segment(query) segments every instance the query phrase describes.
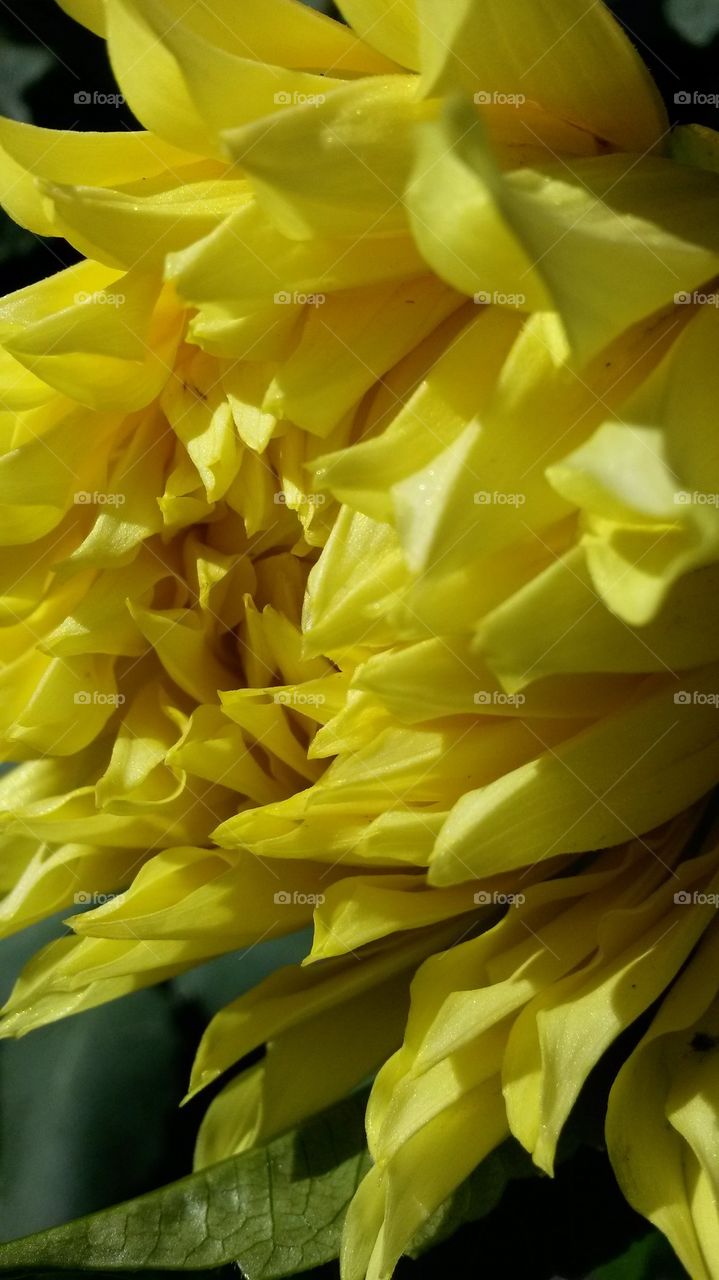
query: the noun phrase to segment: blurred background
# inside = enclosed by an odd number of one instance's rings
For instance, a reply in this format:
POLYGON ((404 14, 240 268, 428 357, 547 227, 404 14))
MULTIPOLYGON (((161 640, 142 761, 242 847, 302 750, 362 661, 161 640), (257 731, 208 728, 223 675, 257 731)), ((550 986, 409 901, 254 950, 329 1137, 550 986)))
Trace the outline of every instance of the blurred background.
MULTIPOLYGON (((201 1033, 214 1012, 281 964, 293 962, 306 952, 306 938, 294 938, 222 958, 175 981, 33 1034, 21 1042, 0 1044, 0 1239, 14 1238, 133 1196, 190 1172, 196 1126, 211 1094, 180 1110, 192 1057, 201 1033)), ((647 1230, 618 1195, 601 1149, 601 1133, 594 1133, 576 1156, 561 1167, 555 1183, 515 1182, 497 1211, 478 1228, 466 1229, 421 1264, 404 1263, 400 1275, 415 1280, 449 1267, 456 1277, 476 1276, 478 1257, 501 1256, 503 1275, 543 1280, 572 1280, 595 1275, 595 1267, 647 1230), (596 1258, 598 1237, 603 1257, 596 1258)), ((0 113, 48 127, 108 131, 138 127, 117 93, 103 43, 68 19, 51 0, 0 0, 0 113)), ((686 95, 719 95, 719 0, 609 0, 657 80, 674 123, 698 120, 719 129, 719 109, 685 104, 686 95)), ((77 257, 62 241, 43 241, 19 228, 0 213, 0 294, 51 274, 77 257)), ((40 946, 65 931, 58 918, 0 944, 0 997, 6 996, 19 969, 40 946)), ((671 1280, 683 1274, 661 1245, 649 1272, 629 1269, 607 1273, 607 1280, 671 1280)), ((600 1112, 609 1075, 591 1082, 589 1114, 600 1112)), ((335 16, 331 0, 308 0, 335 16)), ((334 1267, 320 1273, 325 1280, 337 1275, 334 1267)))

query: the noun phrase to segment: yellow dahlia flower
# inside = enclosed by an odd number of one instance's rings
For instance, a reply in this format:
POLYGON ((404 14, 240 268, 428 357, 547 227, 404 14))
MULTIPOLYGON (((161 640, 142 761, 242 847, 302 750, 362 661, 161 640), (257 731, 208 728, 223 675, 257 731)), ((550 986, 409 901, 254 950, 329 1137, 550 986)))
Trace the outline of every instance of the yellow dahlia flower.
POLYGON ((715 1034, 714 942, 719 853, 706 798, 719 779, 719 454, 713 417, 719 393, 719 149, 708 130, 671 132, 642 61, 603 5, 570 0, 408 0, 340 0, 345 26, 292 1, 62 0, 67 11, 106 39, 116 78, 143 131, 89 136, 0 121, 0 177, 5 208, 32 232, 67 238, 84 261, 1 302, 0 758, 16 766, 0 783, 5 933, 100 894, 118 895, 68 920, 72 932, 37 955, 16 984, 2 1026, 10 1036, 114 998, 218 954, 315 923, 305 966, 280 971, 216 1015, 200 1046, 190 1090, 202 1089, 262 1045, 266 1056, 231 1080, 210 1105, 197 1142, 198 1167, 267 1141, 377 1073, 367 1118, 372 1167, 349 1212, 342 1260, 347 1280, 385 1280, 428 1216, 509 1132, 551 1173, 557 1140, 587 1075, 613 1041, 672 990, 617 1082, 609 1114, 610 1151, 628 1199, 667 1234, 693 1277, 719 1276, 712 1072, 685 1047, 715 1034))

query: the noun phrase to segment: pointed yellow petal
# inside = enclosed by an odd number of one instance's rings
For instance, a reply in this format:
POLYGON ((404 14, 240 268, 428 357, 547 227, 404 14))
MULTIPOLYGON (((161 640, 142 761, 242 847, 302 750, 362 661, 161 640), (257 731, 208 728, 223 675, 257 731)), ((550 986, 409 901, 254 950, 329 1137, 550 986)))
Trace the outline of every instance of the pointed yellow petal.
MULTIPOLYGON (((617 901, 617 915, 610 909, 602 919, 598 953, 586 967, 556 983, 526 1007, 512 1029, 505 1056, 503 1074, 508 1117, 514 1135, 531 1151, 536 1164, 552 1174, 558 1137, 591 1070, 621 1032, 654 1003, 674 980, 711 918, 712 907, 677 908, 674 895, 692 884, 710 891, 705 868, 689 864, 652 894, 650 885, 633 901, 617 901)), ((712 869, 716 864, 716 855, 711 855, 712 869)))
POLYGON ((160 292, 160 280, 153 274, 133 270, 92 291, 83 288, 83 274, 72 268, 62 274, 66 279, 66 287, 75 284, 75 290, 63 307, 38 319, 36 315, 20 329, 22 308, 34 298, 29 289, 24 303, 19 294, 7 301, 1 310, 16 329, 4 343, 10 354, 51 386, 94 409, 138 409, 155 397, 165 382, 179 338, 182 319, 169 296, 160 292))
POLYGON ((485 142, 482 126, 468 106, 452 102, 438 122, 423 124, 417 168, 406 198, 412 229, 424 257, 443 278, 469 295, 479 292, 498 303, 533 310, 557 309, 561 316, 579 366, 631 326, 672 303, 677 293, 699 289, 719 271, 719 240, 713 231, 713 210, 719 202, 718 175, 674 164, 662 158, 615 155, 573 159, 571 165, 551 161, 540 167, 501 175, 485 142))
POLYGON ((102 850, 90 845, 70 844, 55 848, 34 842, 34 852, 16 881, 4 896, 0 908, 0 935, 7 936, 72 905, 88 901, 92 897, 110 897, 117 886, 127 882, 139 864, 137 850, 102 850))
POLYGON ((407 229, 402 197, 414 158, 412 127, 434 110, 416 101, 416 78, 408 76, 363 78, 328 94, 321 103, 287 107, 272 118, 225 134, 224 140, 233 158, 249 174, 262 204, 283 233, 297 239, 394 232, 407 229))
POLYGON ((206 181, 182 181, 154 195, 137 192, 115 192, 92 187, 43 184, 43 190, 53 206, 55 234, 60 234, 84 254, 109 265, 130 268, 140 259, 148 270, 163 265, 166 253, 183 248, 205 236, 233 212, 247 191, 244 180, 210 179, 206 181))
POLYGON ((383 876, 379 877, 349 877, 326 889, 315 913, 313 946, 308 962, 347 954, 368 943, 395 933, 427 926, 476 908, 473 885, 447 891, 430 890, 422 876, 383 876))
POLYGON ((396 1047, 408 1003, 409 974, 401 973, 322 1012, 283 1032, 268 1044, 263 1062, 233 1080, 209 1106, 199 1132, 194 1165, 200 1168, 269 1140, 344 1097, 371 1075, 396 1047))
POLYGON ((339 7, 345 19, 355 31, 372 46, 401 66, 419 70, 419 27, 416 11, 415 0, 398 0, 389 7, 381 0, 340 0, 339 7))
POLYGON ((103 188, 156 180, 163 174, 169 176, 189 170, 197 180, 224 172, 226 166, 208 162, 199 167, 196 157, 150 133, 123 131, 104 133, 81 133, 69 130, 53 130, 0 117, 0 171, 3 175, 2 204, 14 219, 39 234, 61 235, 42 189, 36 179, 51 183, 74 184, 86 183, 103 188))
POLYGON ((334 294, 309 307, 299 343, 287 361, 281 365, 266 397, 265 408, 294 422, 314 435, 326 436, 385 373, 463 304, 460 296, 432 277, 424 276, 416 279, 334 294))
MULTIPOLYGON (((411 238, 405 234, 360 239, 335 235, 327 238, 297 241, 281 234, 254 200, 241 207, 207 238, 168 258, 167 273, 181 295, 196 306, 222 308, 234 317, 272 303, 274 325, 284 323, 287 314, 307 305, 321 305, 324 293, 419 275, 425 266, 411 238)), ((250 358, 261 359, 250 351, 250 358)))
POLYGON ((659 95, 640 56, 603 2, 587 7, 583 0, 518 0, 510 11, 498 0, 455 0, 451 6, 440 0, 417 0, 417 15, 421 38, 423 83, 426 94, 461 86, 487 103, 495 95, 520 95, 520 100, 531 99, 557 115, 628 151, 644 152, 663 139, 670 128, 659 95))
POLYGON ((201 1042, 193 1069, 192 1092, 205 1087, 252 1049, 303 1023, 308 1019, 333 1010, 340 1004, 368 992, 397 975, 412 971, 437 943, 441 944, 449 934, 445 925, 441 930, 431 931, 431 937, 413 938, 399 946, 381 951, 360 962, 352 958, 304 969, 286 968, 278 970, 249 992, 223 1009, 211 1022, 201 1042))
POLYGON ((477 627, 477 649, 508 690, 516 693, 544 676, 568 672, 664 672, 702 666, 717 660, 717 620, 714 613, 715 583, 719 583, 719 572, 715 566, 689 574, 677 583, 659 614, 647 626, 633 627, 614 614, 598 594, 588 567, 586 549, 576 547, 490 613, 477 627))
POLYGON ((641 834, 674 816, 713 786, 719 773, 716 746, 717 667, 701 668, 685 680, 689 691, 677 689, 678 681, 650 681, 645 695, 546 753, 538 734, 536 759, 479 791, 469 792, 456 804, 439 837, 430 868, 430 883, 445 885, 523 865, 551 855, 589 850, 617 844, 631 834, 641 834))
POLYGON ((705 1124, 699 1123, 704 1085, 705 1074, 700 1061, 706 1044, 710 1072, 714 1067, 712 1047, 717 1031, 716 978, 719 934, 714 926, 696 956, 667 997, 654 1023, 619 1075, 610 1095, 607 1122, 607 1146, 619 1183, 630 1204, 667 1235, 688 1273, 699 1280, 716 1280, 716 1249, 702 1247, 708 1238, 716 1244, 716 1191, 702 1202, 697 1202, 695 1188, 702 1175, 692 1148, 705 1160, 705 1124), (690 1104, 682 1085, 689 1086, 690 1104))
POLYGON ((103 0, 57 0, 61 7, 73 18, 87 27, 97 35, 101 36, 105 35, 104 6, 103 0))

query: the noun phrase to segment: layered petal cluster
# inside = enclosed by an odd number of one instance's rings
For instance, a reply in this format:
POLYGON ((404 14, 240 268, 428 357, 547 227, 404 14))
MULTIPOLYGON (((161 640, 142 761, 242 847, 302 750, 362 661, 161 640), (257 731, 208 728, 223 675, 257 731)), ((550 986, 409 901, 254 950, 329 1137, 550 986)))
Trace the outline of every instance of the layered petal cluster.
POLYGON ((92 904, 20 976, 2 1026, 10 1036, 108 1000, 218 954, 315 924, 306 965, 278 972, 216 1016, 201 1044, 190 1088, 202 1089, 262 1045, 267 1054, 216 1095, 198 1138, 200 1165, 266 1140, 377 1072, 367 1126, 374 1167, 349 1213, 344 1264, 348 1280, 384 1280, 427 1216, 510 1131, 551 1172, 557 1139, 585 1078, 612 1041, 673 989, 618 1081, 610 1110, 610 1147, 629 1200, 667 1232, 693 1277, 718 1276, 710 1144, 711 1072, 687 1054, 697 1036, 710 1063, 717 991, 710 981, 719 857, 705 799, 719 780, 719 451, 714 421, 719 392, 719 150, 709 130, 671 131, 642 60, 601 3, 479 0, 342 0, 343 25, 293 1, 61 0, 65 9, 105 39, 120 88, 143 129, 104 135, 62 133, 0 120, 0 182, 5 208, 35 234, 65 237, 82 262, 0 303, 0 685, 0 759, 16 765, 0 782, 2 931, 11 932, 65 907, 92 904), (668 1144, 671 1125, 664 1184, 645 1175, 650 1141, 668 1144), (636 1140, 623 1119, 643 1094, 636 1140))
MULTIPOLYGON (((513 909, 493 928, 427 961, 413 984, 411 1009, 403 1046, 378 1073, 368 1111, 368 1137, 375 1164, 351 1206, 344 1244, 344 1270, 347 1277, 387 1277, 425 1219, 496 1145, 512 1133, 544 1172, 552 1174, 559 1136, 591 1071, 622 1032, 654 1006, 691 956, 691 968, 672 992, 645 1041, 650 1046, 666 1027, 678 1031, 678 1047, 709 1053, 717 1039, 697 1027, 716 1027, 708 1003, 715 998, 716 974, 704 971, 703 957, 714 945, 719 882, 719 844, 716 822, 702 825, 700 811, 676 820, 651 840, 631 841, 576 873, 547 881, 515 896, 513 909), (678 994, 701 973, 705 981, 689 1013, 678 994), (692 858, 682 855, 693 832, 692 858), (680 1007, 685 1021, 671 1022, 680 1007)), ((716 1204, 712 1181, 716 1176, 711 1136, 716 1124, 710 1067, 686 1089, 697 1126, 690 1136, 662 1106, 666 1089, 665 1058, 654 1062, 656 1077, 648 1089, 648 1060, 643 1041, 619 1076, 611 1102, 608 1125, 610 1153, 629 1200, 666 1232, 693 1276, 715 1275, 716 1204), (673 1141, 672 1164, 658 1144, 667 1145, 667 1117, 688 1142, 699 1164, 686 1183, 679 1135, 673 1141)))

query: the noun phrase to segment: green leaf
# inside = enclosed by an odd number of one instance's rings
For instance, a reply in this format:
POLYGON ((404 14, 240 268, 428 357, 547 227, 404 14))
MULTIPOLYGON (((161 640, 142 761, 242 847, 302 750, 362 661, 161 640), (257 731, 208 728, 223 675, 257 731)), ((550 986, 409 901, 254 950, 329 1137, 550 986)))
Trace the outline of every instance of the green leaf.
POLYGON ((537 1176, 537 1171, 528 1154, 514 1140, 509 1140, 489 1155, 428 1220, 415 1238, 409 1251, 409 1256, 415 1259, 452 1235, 462 1226, 486 1217, 499 1203, 509 1183, 514 1179, 537 1176))
POLYGON ((181 1269, 201 1272, 236 1260, 249 1280, 275 1280, 302 1272, 336 1257, 345 1209, 369 1164, 364 1137, 365 1095, 350 1098, 299 1129, 261 1149, 254 1150, 211 1167, 150 1194, 83 1219, 0 1247, 0 1268, 71 1268, 77 1271, 181 1269))
POLYGON ((698 46, 709 44, 719 32, 719 0, 667 0, 665 11, 667 22, 688 42, 698 46))
POLYGON ((185 1077, 183 1050, 168 997, 159 990, 135 993, 127 999, 37 1031, 32 1036, 0 1045, 0 1113, 4 1138, 0 1150, 0 1239, 40 1230, 145 1191, 189 1167, 169 1168, 165 1156, 175 1128, 185 1077))
MULTIPOLYGON (((4 1270, 0 1272, 4 1280, 62 1280, 63 1274, 67 1279, 68 1273, 55 1270, 14 1270, 8 1271, 4 1270)), ((92 1271, 82 1270, 82 1280, 132 1280, 139 1273, 114 1270, 92 1271)), ((193 1280, 240 1280, 238 1270, 234 1267, 192 1273, 193 1280)), ((142 1271, 142 1280, 186 1280, 187 1271, 146 1271, 142 1271)))
MULTIPOLYGON (((191 1168, 192 1117, 178 1108, 186 1086, 190 1042, 169 990, 160 987, 135 993, 74 1018, 63 1019, 18 1040, 2 1040, 0 1050, 0 1240, 38 1232, 148 1191, 191 1168)), ((0 1002, 6 998, 16 976, 32 954, 62 932, 61 914, 0 941, 0 1002)))
POLYGON ((592 1274, 589 1280, 685 1280, 686 1273, 663 1235, 653 1230, 634 1243, 622 1256, 603 1266, 592 1274))

